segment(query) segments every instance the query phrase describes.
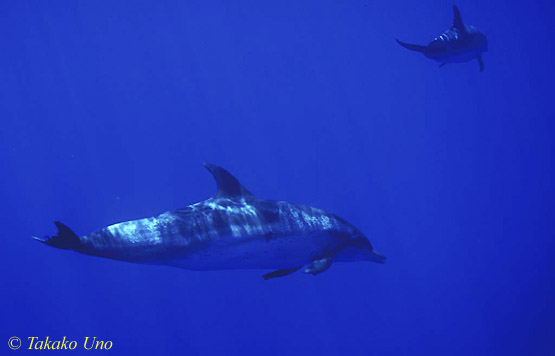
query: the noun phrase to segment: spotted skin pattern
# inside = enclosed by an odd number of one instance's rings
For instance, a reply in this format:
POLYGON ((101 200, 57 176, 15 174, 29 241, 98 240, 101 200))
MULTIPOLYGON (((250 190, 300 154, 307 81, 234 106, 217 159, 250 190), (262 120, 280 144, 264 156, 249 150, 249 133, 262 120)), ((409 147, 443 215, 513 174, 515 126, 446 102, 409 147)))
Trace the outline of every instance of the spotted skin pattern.
MULTIPOLYGON (((247 244, 262 239, 265 244, 274 244, 294 236, 299 240, 319 237, 323 249, 336 249, 349 241, 348 236, 358 236, 363 242, 367 241, 360 232, 342 219, 315 208, 278 201, 266 201, 254 199, 246 199, 236 200, 222 198, 209 200, 191 205, 183 209, 167 212, 158 216, 114 224, 91 234, 81 237, 83 248, 80 252, 106 257, 145 263, 165 264, 171 259, 175 265, 187 265, 185 257, 209 251, 215 246, 227 245, 231 251, 233 245, 247 244), (337 242, 330 241, 331 236, 337 236, 337 242), (180 263, 178 256, 184 256, 180 263)), ((307 260, 298 262, 310 263, 312 256, 306 256, 307 260)), ((228 268, 249 268, 249 266, 228 266, 228 268)), ((282 267, 277 262, 275 267, 282 267)), ((248 253, 248 247, 243 252, 248 253)))

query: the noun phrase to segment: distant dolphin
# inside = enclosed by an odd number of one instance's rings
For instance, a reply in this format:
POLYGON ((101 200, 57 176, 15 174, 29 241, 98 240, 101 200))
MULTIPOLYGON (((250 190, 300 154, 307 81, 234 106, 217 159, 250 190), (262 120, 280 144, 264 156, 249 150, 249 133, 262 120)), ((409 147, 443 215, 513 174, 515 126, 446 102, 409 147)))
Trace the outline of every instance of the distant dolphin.
POLYGON ((158 216, 115 224, 79 238, 70 228, 57 221, 58 234, 52 237, 34 238, 50 246, 72 250, 85 254, 138 263, 168 265, 191 270, 260 269, 274 269, 269 273, 263 275, 264 279, 288 275, 309 264, 303 272, 315 275, 328 269, 333 261, 371 261, 383 263, 386 258, 375 251, 369 241, 360 231, 340 217, 315 208, 281 201, 270 201, 257 198, 241 185, 237 179, 224 169, 211 164, 204 164, 216 180, 217 192, 212 198, 189 206, 183 209, 166 212, 158 216))
POLYGON ((478 59, 481 73, 484 69, 484 65, 481 54, 488 51, 488 45, 486 37, 475 27, 463 24, 461 16, 457 7, 453 5, 454 13, 454 21, 452 26, 431 42, 426 46, 405 43, 395 39, 400 45, 410 50, 421 52, 427 57, 440 62, 440 67, 448 63, 466 62, 473 59, 478 59))

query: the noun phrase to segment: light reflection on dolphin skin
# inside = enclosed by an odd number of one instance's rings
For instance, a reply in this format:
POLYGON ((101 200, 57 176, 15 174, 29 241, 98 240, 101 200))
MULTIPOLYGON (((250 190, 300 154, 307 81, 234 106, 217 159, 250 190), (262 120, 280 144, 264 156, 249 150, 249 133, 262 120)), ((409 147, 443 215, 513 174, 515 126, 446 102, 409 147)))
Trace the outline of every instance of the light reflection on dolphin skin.
POLYGON ((259 199, 242 186, 237 179, 221 167, 205 164, 217 182, 217 193, 210 199, 190 205, 186 208, 167 212, 157 216, 114 224, 79 238, 71 229, 57 221, 58 234, 54 236, 34 239, 57 248, 74 250, 80 253, 125 261, 148 264, 168 265, 191 270, 264 269, 275 270, 264 275, 265 279, 288 275, 307 265, 304 272, 315 275, 328 269, 333 261, 371 261, 381 263, 385 262, 385 257, 375 251, 367 238, 351 224, 339 217, 316 208, 284 202, 259 199))
POLYGON ((427 57, 440 62, 440 67, 448 63, 455 63, 466 62, 476 58, 479 64, 480 72, 484 72, 484 65, 481 53, 488 52, 488 43, 486 37, 475 27, 463 24, 461 15, 457 7, 453 5, 454 15, 453 25, 439 36, 437 37, 426 46, 406 43, 396 39, 399 44, 405 48, 422 53, 427 57))

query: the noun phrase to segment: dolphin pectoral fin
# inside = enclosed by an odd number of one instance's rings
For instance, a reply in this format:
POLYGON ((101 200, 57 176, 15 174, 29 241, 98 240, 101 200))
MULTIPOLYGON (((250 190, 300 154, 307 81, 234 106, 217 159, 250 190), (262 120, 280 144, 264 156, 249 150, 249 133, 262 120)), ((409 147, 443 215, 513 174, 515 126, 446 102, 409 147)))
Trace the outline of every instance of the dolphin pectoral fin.
POLYGON ((386 259, 386 257, 378 252, 374 250, 373 250, 371 255, 370 257, 370 261, 371 261, 382 264, 385 263, 386 259))
POLYGON ((405 43, 397 39, 396 38, 397 43, 403 47, 410 50, 419 52, 424 53, 426 49, 426 47, 424 46, 413 44, 405 43))
POLYGON ((483 72, 484 70, 484 64, 481 54, 477 56, 477 59, 479 63, 480 72, 483 72))
POLYGON ((331 265, 332 261, 332 257, 324 257, 324 258, 313 260, 312 264, 307 268, 304 271, 304 273, 309 273, 313 275, 315 275, 323 272, 327 270, 331 265))
POLYGON ((297 267, 285 269, 279 269, 277 270, 263 275, 264 280, 267 280, 273 278, 286 276, 295 272, 299 270, 302 266, 297 267))

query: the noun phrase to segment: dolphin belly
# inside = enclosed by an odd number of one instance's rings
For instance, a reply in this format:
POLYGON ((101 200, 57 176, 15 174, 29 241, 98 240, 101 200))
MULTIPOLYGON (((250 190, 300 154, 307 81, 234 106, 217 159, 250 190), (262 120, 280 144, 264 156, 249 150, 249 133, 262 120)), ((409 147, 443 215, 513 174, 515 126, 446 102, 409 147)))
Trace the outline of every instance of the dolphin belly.
POLYGON ((428 57, 441 63, 461 63, 476 59, 480 52, 475 50, 462 50, 458 51, 454 51, 430 55, 428 57))
POLYGON ((166 260, 162 259, 157 263, 192 270, 218 270, 241 269, 279 269, 310 264, 314 258, 322 254, 322 251, 334 244, 330 237, 323 234, 310 236, 284 236, 268 239, 264 236, 257 236, 239 241, 231 236, 211 242, 203 247, 188 251, 181 256, 175 256, 166 260))

